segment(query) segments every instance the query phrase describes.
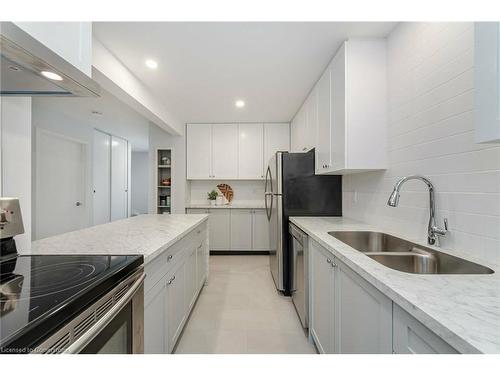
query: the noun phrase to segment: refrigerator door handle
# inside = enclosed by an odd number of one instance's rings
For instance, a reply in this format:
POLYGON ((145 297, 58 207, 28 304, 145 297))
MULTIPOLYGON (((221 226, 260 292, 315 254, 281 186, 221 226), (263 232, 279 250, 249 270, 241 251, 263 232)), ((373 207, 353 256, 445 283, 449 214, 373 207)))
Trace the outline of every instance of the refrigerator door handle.
POLYGON ((265 195, 265 203, 266 213, 268 220, 269 221, 270 221, 272 212, 273 202, 273 193, 269 192, 266 192, 265 195), (269 195, 271 198, 271 202, 269 207, 268 205, 268 199, 269 195))
POLYGON ((270 221, 273 204, 273 191, 272 180, 271 171, 269 167, 268 168, 266 172, 265 187, 265 203, 266 213, 268 220, 269 221, 270 221), (269 207, 268 205, 268 199, 269 195, 271 198, 271 203, 269 207), (268 186, 268 181, 269 183, 270 191, 267 190, 268 186))

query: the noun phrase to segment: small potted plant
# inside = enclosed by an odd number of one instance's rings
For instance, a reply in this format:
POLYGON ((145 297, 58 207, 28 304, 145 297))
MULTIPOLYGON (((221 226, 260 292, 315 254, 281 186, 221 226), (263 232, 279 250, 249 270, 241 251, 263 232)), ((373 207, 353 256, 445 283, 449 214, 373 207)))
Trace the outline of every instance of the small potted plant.
POLYGON ((211 191, 207 193, 209 202, 210 200, 210 205, 213 206, 215 206, 217 197, 218 195, 216 191, 214 190, 211 191))

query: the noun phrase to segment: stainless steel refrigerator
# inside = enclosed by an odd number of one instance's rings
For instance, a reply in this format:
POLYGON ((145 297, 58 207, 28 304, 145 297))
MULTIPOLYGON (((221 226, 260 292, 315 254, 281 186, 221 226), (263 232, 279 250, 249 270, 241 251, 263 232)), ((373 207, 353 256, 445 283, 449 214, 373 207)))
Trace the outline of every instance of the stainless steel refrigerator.
POLYGON ((314 149, 306 153, 291 153, 278 151, 271 159, 266 172, 265 187, 265 205, 270 228, 270 268, 276 287, 286 295, 292 295, 292 258, 289 234, 288 217, 293 216, 342 216, 342 181, 341 176, 333 175, 315 175, 315 168, 314 149))

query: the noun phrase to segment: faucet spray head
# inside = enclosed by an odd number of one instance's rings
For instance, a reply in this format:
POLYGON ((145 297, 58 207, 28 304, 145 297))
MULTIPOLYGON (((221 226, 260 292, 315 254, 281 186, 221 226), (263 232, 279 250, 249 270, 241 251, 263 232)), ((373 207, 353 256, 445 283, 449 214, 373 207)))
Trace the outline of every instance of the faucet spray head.
POLYGON ((399 202, 400 195, 398 190, 396 189, 394 189, 389 198, 387 204, 392 207, 397 207, 399 202))

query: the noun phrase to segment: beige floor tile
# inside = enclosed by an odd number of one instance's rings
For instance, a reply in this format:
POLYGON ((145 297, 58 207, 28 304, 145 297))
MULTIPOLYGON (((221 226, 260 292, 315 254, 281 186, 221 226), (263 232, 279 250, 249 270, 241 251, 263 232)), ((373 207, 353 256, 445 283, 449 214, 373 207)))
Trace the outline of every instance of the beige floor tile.
POLYGON ((243 330, 188 330, 183 333, 183 338, 179 343, 175 351, 176 354, 235 354, 246 353, 246 332, 243 330))
POLYGON ((258 330, 247 330, 247 353, 260 354, 315 354, 316 352, 313 346, 309 343, 307 338, 303 332, 298 331, 281 331, 279 330, 273 331, 257 329, 258 330))
POLYGON ((176 353, 298 353, 312 354, 316 352, 314 346, 307 339, 290 298, 281 295, 277 292, 269 270, 269 260, 267 256, 210 256, 210 273, 208 283, 202 291, 176 348, 176 353))

